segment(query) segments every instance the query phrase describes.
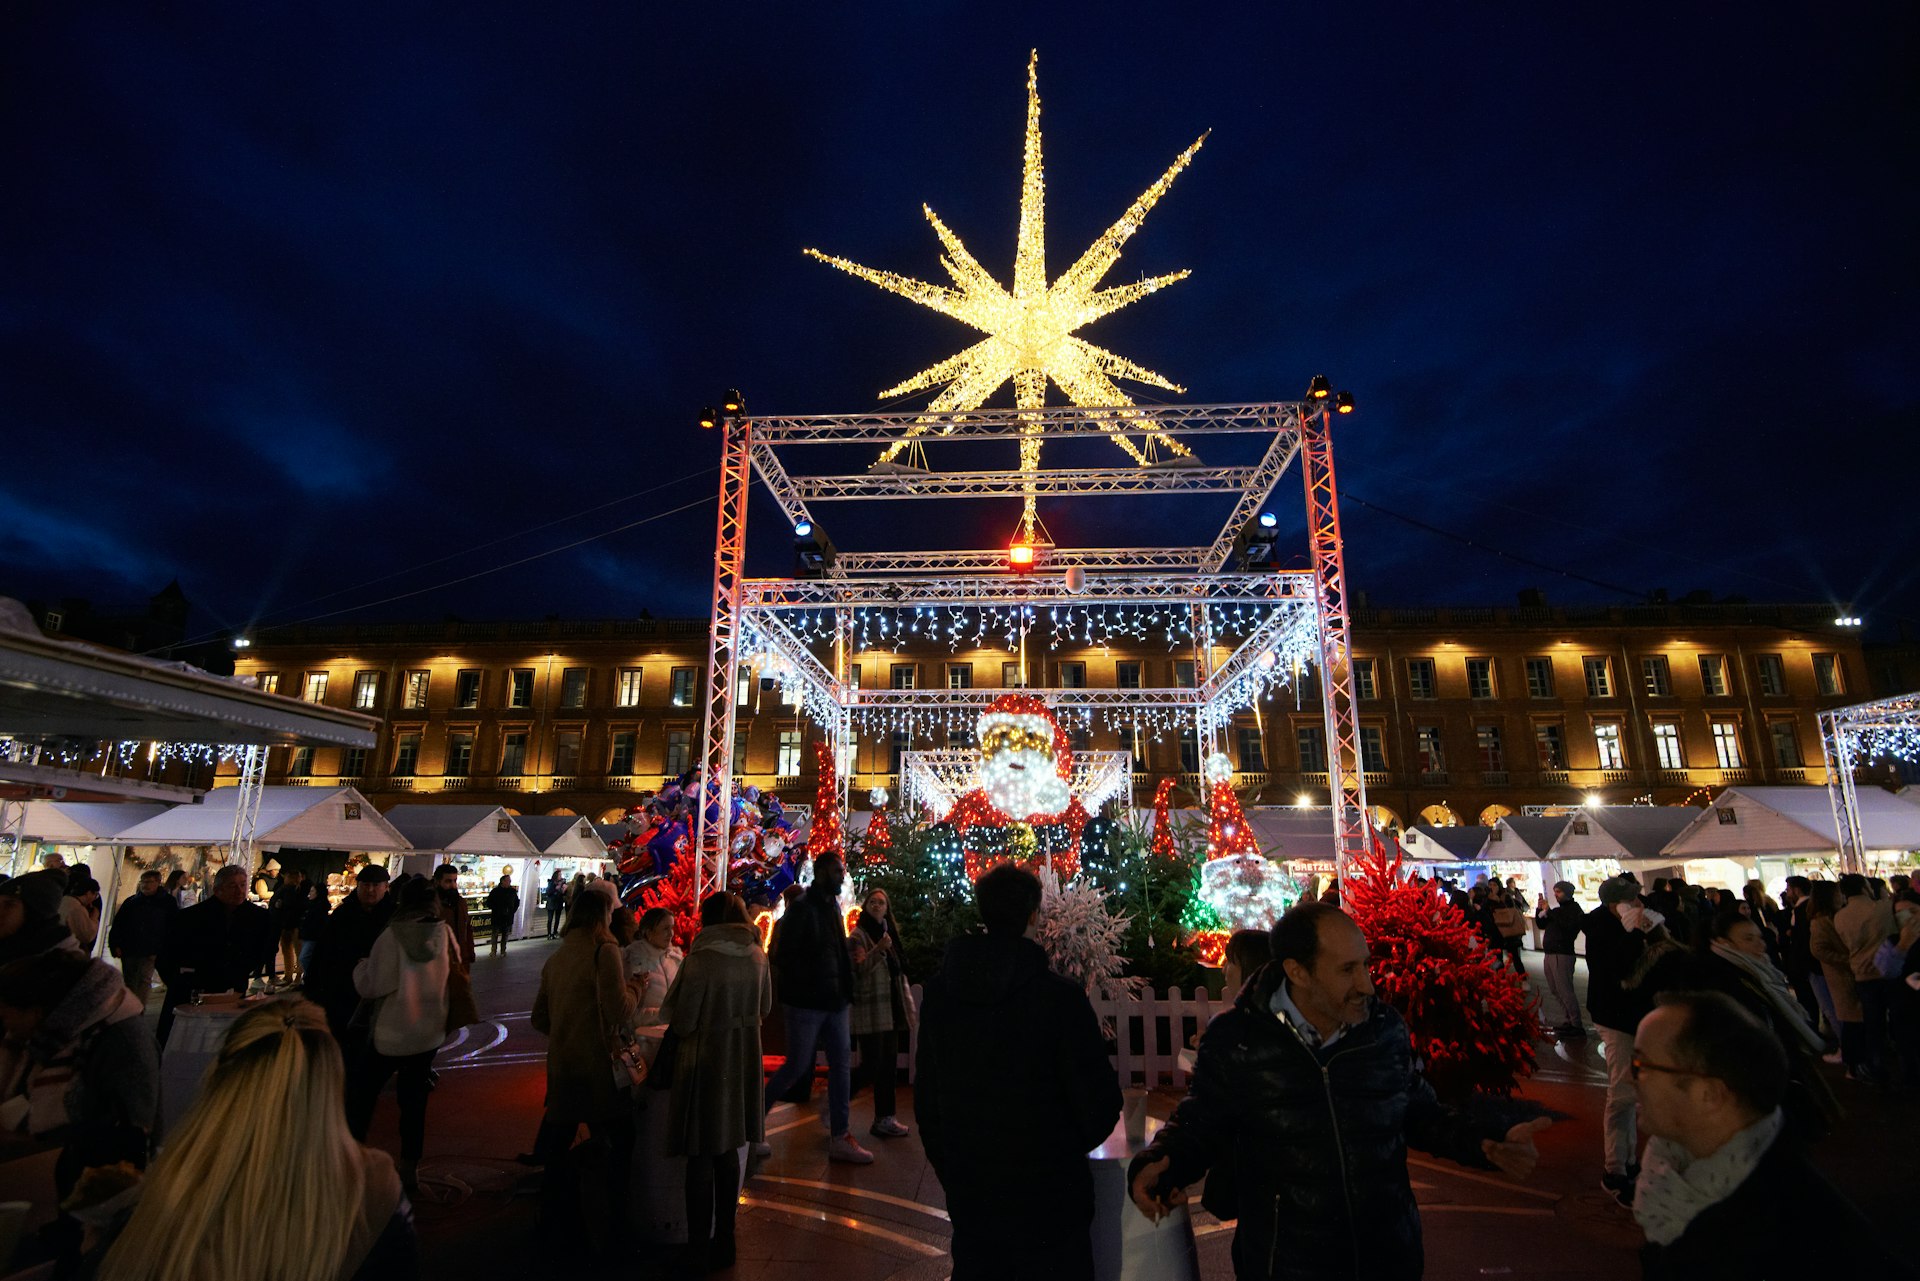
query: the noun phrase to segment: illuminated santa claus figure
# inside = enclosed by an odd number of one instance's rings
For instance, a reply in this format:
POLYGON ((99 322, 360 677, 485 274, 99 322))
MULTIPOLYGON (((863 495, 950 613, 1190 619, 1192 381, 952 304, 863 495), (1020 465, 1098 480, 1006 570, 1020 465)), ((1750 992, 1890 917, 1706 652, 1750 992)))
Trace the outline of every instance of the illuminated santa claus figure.
POLYGON ((971 828, 1004 829, 1059 823, 1068 825, 1070 850, 1077 850, 1078 833, 1088 817, 1069 791, 1073 748, 1052 713, 1039 698, 1025 694, 1008 694, 994 700, 977 720, 980 786, 961 797, 947 818, 961 839, 968 876, 975 879, 986 865, 977 840, 967 839, 971 828))

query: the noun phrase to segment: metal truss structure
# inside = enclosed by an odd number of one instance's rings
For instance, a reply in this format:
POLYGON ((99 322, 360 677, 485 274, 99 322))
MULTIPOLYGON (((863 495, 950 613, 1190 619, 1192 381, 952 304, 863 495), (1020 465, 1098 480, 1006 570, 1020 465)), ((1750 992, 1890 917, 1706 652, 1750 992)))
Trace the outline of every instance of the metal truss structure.
POLYGON ((1855 772, 1858 766, 1887 755, 1909 761, 1920 760, 1920 691, 1819 713, 1829 793, 1836 827, 1841 871, 1865 873, 1865 845, 1857 798, 1855 772))
MULTIPOLYGON (((901 767, 901 800, 909 806, 921 804, 943 818, 966 792, 972 789, 978 765, 977 753, 966 747, 903 752, 901 767)), ((1097 812, 1101 804, 1131 786, 1131 754, 1124 751, 1090 751, 1074 753, 1069 787, 1090 811, 1097 812)))
MULTIPOLYGON (((844 809, 854 730, 882 723, 940 724, 962 736, 1000 689, 861 689, 848 677, 856 613, 871 610, 993 613, 1031 623, 1047 610, 1151 610, 1158 619, 1179 618, 1194 640, 1195 680, 1191 686, 1139 689, 1033 688, 1067 724, 1120 726, 1141 715, 1190 728, 1203 752, 1217 744, 1235 714, 1309 664, 1316 672, 1325 711, 1334 820, 1342 859, 1362 853, 1369 839, 1351 685, 1344 569, 1326 400, 1253 404, 1099 408, 1065 407, 759 418, 741 412, 721 417, 722 472, 702 745, 704 794, 694 833, 700 860, 696 894, 725 884, 737 689, 743 664, 772 679, 834 745, 844 809), (841 550, 818 578, 747 579, 744 575, 747 488, 756 474, 793 527, 821 528, 812 503, 982 498, 1234 495, 1232 509, 1210 544, 1184 547, 1076 548, 1037 544, 1032 572, 1012 573, 1005 549, 841 550), (788 469, 791 447, 914 441, 918 463, 929 443, 1109 438, 1128 435, 1248 436, 1261 442, 1260 458, 1251 465, 1209 466, 1187 455, 1128 467, 937 471, 885 461, 860 474, 806 474, 788 469), (1236 546, 1296 457, 1302 457, 1311 571, 1229 570, 1236 546), (1224 660, 1214 662, 1228 635, 1218 624, 1221 610, 1232 610, 1241 633, 1224 660)), ((949 796, 974 753, 951 749, 905 753, 921 776, 902 788, 949 796)), ((1095 752, 1086 755, 1130 782, 1128 752, 1095 752)))

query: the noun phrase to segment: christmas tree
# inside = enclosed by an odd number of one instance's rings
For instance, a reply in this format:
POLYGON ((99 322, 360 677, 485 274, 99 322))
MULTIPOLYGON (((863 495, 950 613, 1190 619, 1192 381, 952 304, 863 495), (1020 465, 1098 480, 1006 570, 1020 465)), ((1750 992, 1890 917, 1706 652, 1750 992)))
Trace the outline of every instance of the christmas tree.
POLYGON ((1414 1051, 1424 1062, 1424 1074, 1442 1098, 1457 1101, 1476 1090, 1507 1097, 1535 1067, 1534 1040, 1539 1032, 1536 1012, 1519 975, 1506 970, 1457 908, 1426 886, 1415 886, 1403 875, 1398 852, 1390 858, 1376 835, 1370 853, 1350 862, 1341 883, 1342 905, 1370 940, 1372 977, 1378 997, 1401 1013, 1411 1032, 1414 1051))
POLYGON ((843 853, 842 819, 839 809, 838 785, 832 747, 826 740, 817 740, 814 744, 818 766, 818 781, 814 808, 805 853, 809 860, 823 853, 843 853))
POLYGON ((885 853, 893 848, 893 844, 886 810, 881 808, 874 811, 865 833, 864 848, 869 861, 881 861, 885 853))
POLYGON ((1157 787, 1154 802, 1154 826, 1149 848, 1151 855, 1161 858, 1173 858, 1177 852, 1172 830, 1170 807, 1170 797, 1176 780, 1169 776, 1161 779, 1157 787))

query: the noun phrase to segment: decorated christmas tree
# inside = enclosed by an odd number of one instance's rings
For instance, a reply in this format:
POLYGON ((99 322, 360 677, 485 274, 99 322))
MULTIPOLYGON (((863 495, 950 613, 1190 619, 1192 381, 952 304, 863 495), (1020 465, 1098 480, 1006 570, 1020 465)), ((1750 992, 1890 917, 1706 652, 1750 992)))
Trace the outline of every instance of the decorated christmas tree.
POLYGON ((878 808, 873 813, 866 830, 864 844, 865 852, 869 861, 878 861, 894 847, 886 809, 878 808))
POLYGON ((1372 948, 1372 977, 1378 997, 1399 1011, 1409 1026, 1415 1053, 1423 1059, 1425 1076, 1444 1099, 1459 1100, 1476 1090, 1506 1097, 1535 1069, 1534 1040, 1539 1031, 1536 1013, 1519 976, 1506 969, 1456 907, 1426 886, 1415 886, 1403 873, 1398 852, 1390 857, 1376 835, 1370 853, 1350 863, 1341 882, 1342 906, 1362 928, 1372 948))
POLYGON ((1172 776, 1161 778, 1156 790, 1153 807, 1154 823, 1149 849, 1153 856, 1163 858, 1175 857, 1176 849, 1171 820, 1170 797, 1176 781, 1172 776))
POLYGON ((805 853, 809 860, 828 852, 843 853, 843 824, 840 812, 836 769, 831 745, 823 739, 814 743, 818 769, 818 781, 814 808, 805 853))

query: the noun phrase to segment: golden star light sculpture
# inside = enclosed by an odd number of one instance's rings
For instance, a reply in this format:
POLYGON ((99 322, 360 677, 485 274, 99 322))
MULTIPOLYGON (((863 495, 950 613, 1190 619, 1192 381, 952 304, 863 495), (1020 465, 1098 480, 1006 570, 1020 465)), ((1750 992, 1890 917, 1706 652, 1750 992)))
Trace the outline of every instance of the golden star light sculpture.
MULTIPOLYGON (((1097 287, 1148 213, 1205 142, 1204 133, 1050 286, 1045 269, 1044 193, 1036 51, 1030 56, 1022 189, 1012 289, 1002 287, 928 206, 922 207, 945 251, 940 261, 955 285, 946 287, 871 268, 809 248, 806 254, 975 328, 987 335, 980 342, 878 393, 885 398, 940 386, 928 409, 931 414, 976 409, 1011 378, 1018 409, 1043 407, 1049 378, 1078 407, 1117 409, 1095 420, 1140 466, 1152 462, 1156 445, 1184 457, 1191 451, 1152 427, 1141 413, 1118 410, 1134 403, 1115 383, 1117 377, 1179 393, 1185 388, 1117 354, 1073 336, 1078 329, 1190 274, 1184 270, 1108 288, 1097 287), (1128 437, 1128 430, 1142 431, 1144 449, 1128 437)), ((878 461, 889 463, 934 425, 929 419, 889 446, 878 461)), ((1020 537, 1029 542, 1036 536, 1035 490, 1028 479, 1020 537)), ((1020 468, 1030 479, 1039 467, 1040 439, 1021 440, 1020 468)))

